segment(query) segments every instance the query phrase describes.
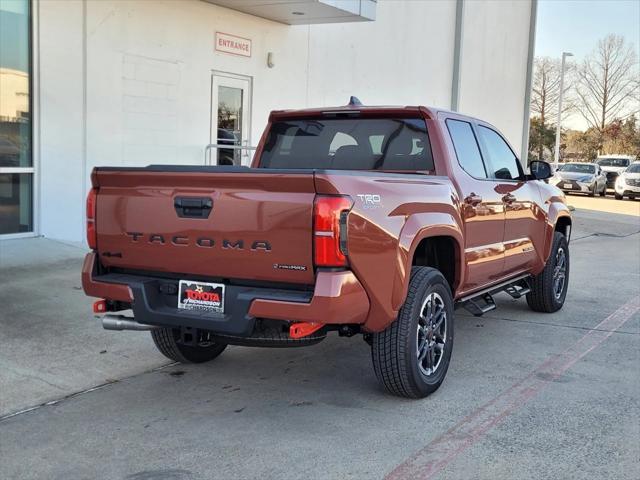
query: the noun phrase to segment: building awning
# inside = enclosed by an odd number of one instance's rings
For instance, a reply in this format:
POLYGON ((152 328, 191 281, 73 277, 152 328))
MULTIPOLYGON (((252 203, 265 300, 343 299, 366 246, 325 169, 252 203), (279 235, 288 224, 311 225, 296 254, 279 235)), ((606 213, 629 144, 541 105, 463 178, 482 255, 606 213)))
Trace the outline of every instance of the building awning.
POLYGON ((366 21, 375 21, 376 6, 377 0, 202 0, 210 3, 281 23, 292 25, 301 25, 331 23, 340 23, 366 21))

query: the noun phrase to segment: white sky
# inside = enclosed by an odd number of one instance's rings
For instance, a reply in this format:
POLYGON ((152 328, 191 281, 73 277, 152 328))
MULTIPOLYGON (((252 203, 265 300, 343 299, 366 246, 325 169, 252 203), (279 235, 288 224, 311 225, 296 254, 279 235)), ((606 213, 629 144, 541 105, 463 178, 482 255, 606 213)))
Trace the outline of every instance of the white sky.
MULTIPOLYGON (((633 44, 640 58, 640 0, 540 0, 538 6, 535 55, 561 58, 563 50, 575 54, 567 60, 579 63, 596 45, 598 40, 612 33, 624 36, 627 41, 633 44)), ((563 120, 563 127, 582 130, 586 129, 586 123, 580 114, 573 114, 563 120)))

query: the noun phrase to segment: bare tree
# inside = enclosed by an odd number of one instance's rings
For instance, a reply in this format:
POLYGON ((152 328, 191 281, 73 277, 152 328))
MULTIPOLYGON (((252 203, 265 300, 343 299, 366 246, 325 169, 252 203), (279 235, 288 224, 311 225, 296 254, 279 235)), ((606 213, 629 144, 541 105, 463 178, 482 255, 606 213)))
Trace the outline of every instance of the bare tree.
MULTIPOLYGON (((549 124, 555 124, 557 120, 559 93, 560 95, 561 62, 557 59, 553 59, 549 57, 536 57, 534 61, 534 76, 532 82, 532 91, 530 112, 531 116, 538 117, 545 126, 549 124)), ((566 73, 565 74, 563 106, 563 114, 569 112, 573 107, 573 103, 566 95, 570 89, 570 76, 573 69, 570 63, 565 66, 566 73)))
MULTIPOLYGON (((547 57, 536 57, 534 61, 534 74, 532 82, 532 91, 530 109, 530 116, 537 121, 531 124, 535 126, 530 133, 530 151, 537 151, 537 158, 542 160, 545 148, 550 149, 549 143, 545 140, 549 136, 550 126, 557 122, 558 114, 558 104, 560 93, 561 61, 547 57)), ((570 78, 572 67, 569 63, 565 68, 564 97, 562 113, 566 113, 575 108, 571 98, 567 98, 571 83, 570 78)))
POLYGON ((637 55, 632 45, 626 44, 623 37, 615 35, 610 35, 599 41, 592 53, 586 57, 578 72, 578 82, 576 90, 578 98, 578 109, 590 127, 595 128, 601 135, 609 123, 616 119, 623 119, 638 112, 638 86, 637 55))

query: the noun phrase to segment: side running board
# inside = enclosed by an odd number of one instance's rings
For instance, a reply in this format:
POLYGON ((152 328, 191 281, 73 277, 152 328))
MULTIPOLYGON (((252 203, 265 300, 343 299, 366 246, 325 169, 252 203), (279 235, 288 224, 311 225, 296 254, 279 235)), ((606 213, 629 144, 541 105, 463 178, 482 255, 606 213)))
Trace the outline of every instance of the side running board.
POLYGON ((475 316, 481 316, 490 311, 495 309, 496 307, 495 301, 490 293, 486 293, 480 296, 475 297, 463 303, 463 307, 468 311, 475 316))
POLYGON ((531 291, 530 285, 526 279, 524 279, 509 285, 505 288, 505 292, 515 299, 521 298, 527 294, 531 291))
POLYGON ((529 275, 525 275, 510 280, 471 295, 464 297, 457 302, 456 306, 462 306, 474 316, 481 316, 490 311, 494 310, 496 306, 493 295, 503 291, 507 293, 513 298, 518 299, 530 292, 529 275))

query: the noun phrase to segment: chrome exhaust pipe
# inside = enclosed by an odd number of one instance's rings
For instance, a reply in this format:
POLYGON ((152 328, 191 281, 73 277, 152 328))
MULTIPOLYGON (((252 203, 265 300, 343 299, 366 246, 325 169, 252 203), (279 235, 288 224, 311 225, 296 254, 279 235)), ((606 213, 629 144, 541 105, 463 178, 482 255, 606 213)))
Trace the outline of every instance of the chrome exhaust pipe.
POLYGON ((157 328, 156 326, 149 325, 136 322, 134 318, 122 315, 106 314, 102 318, 102 325, 105 330, 114 330, 119 331, 126 330, 145 331, 157 328))

